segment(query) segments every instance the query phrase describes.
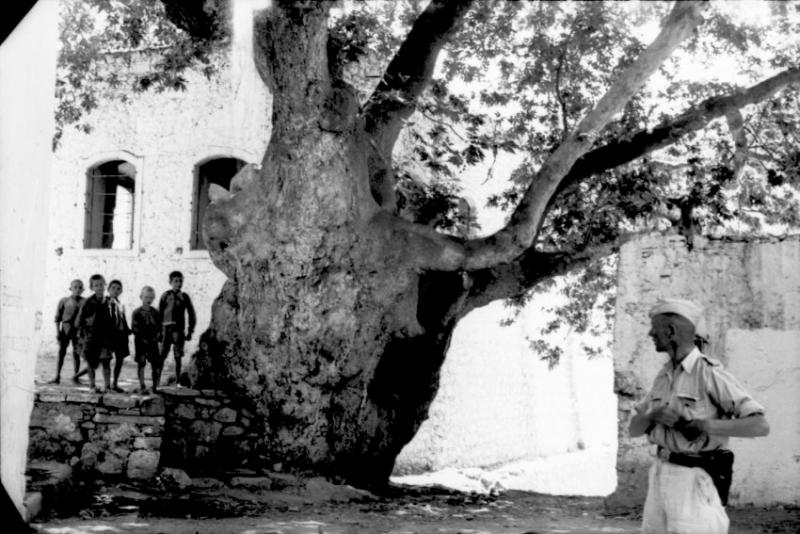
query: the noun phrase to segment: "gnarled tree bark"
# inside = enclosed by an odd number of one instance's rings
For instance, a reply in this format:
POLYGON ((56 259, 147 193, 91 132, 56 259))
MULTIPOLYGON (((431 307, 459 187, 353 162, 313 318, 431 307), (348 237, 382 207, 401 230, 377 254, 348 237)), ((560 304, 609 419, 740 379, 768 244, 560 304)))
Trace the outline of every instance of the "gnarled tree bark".
POLYGON ((267 462, 280 462, 289 468, 328 474, 365 487, 386 483, 397 455, 423 422, 438 387, 439 372, 456 322, 467 312, 494 299, 513 296, 540 282, 609 251, 615 244, 584 251, 541 252, 531 248, 550 200, 567 176, 573 181, 591 175, 593 164, 574 174, 581 161, 591 161, 593 137, 643 84, 647 77, 696 26, 701 5, 696 2, 679 2, 655 42, 625 73, 545 164, 506 229, 489 238, 466 242, 401 219, 394 212, 394 180, 389 163, 397 134, 430 80, 437 55, 468 9, 470 1, 433 0, 418 19, 364 108, 359 108, 353 90, 339 78, 327 59, 328 2, 278 0, 256 21, 256 63, 273 96, 272 134, 260 171, 250 179, 235 179, 230 196, 210 204, 204 226, 209 253, 228 279, 214 305, 211 324, 202 337, 200 381, 214 381, 249 403, 263 422, 262 454, 267 462))

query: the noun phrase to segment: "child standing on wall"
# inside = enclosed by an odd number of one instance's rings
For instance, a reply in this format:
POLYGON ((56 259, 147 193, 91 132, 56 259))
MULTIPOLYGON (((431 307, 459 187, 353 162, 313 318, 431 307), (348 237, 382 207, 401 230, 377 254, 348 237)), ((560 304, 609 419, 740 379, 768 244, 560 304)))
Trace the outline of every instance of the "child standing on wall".
POLYGON ((155 296, 155 290, 149 286, 143 286, 140 296, 143 305, 133 310, 131 325, 134 336, 135 358, 137 365, 137 372, 140 385, 139 393, 146 394, 148 391, 145 384, 144 371, 147 362, 150 361, 152 376, 153 392, 157 392, 163 365, 163 359, 160 354, 158 344, 161 337, 161 317, 158 310, 152 306, 155 296))
POLYGON ((102 364, 104 382, 107 390, 111 385, 110 374, 110 361, 112 357, 110 349, 110 337, 113 325, 109 307, 104 296, 105 290, 105 278, 99 274, 95 274, 90 279, 89 287, 94 292, 90 297, 86 298, 81 305, 75 323, 78 333, 79 344, 83 358, 86 360, 88 366, 90 386, 96 393, 104 393, 102 389, 96 387, 95 372, 98 366, 102 364))
MULTIPOLYGON (((174 352, 176 375, 176 386, 177 388, 181 377, 181 360, 183 356, 184 342, 190 340, 196 324, 195 312, 190 297, 182 291, 183 277, 182 273, 174 270, 169 276, 169 281, 172 289, 165 292, 162 296, 159 303, 159 310, 162 322, 162 334, 163 340, 161 350, 161 362, 165 361, 171 347, 174 347, 174 352), (186 316, 188 316, 188 329, 186 329, 186 316)), ((158 387, 159 383, 154 383, 154 388, 158 387)))
POLYGON ((110 347, 115 357, 113 384, 112 388, 114 392, 124 393, 123 389, 119 387, 118 383, 125 357, 130 354, 129 347, 129 336, 131 332, 127 322, 125 309, 123 304, 119 301, 119 297, 122 293, 123 289, 121 281, 117 280, 112 280, 108 286, 108 296, 107 301, 112 321, 112 327, 110 335, 110 347))
POLYGON ((74 323, 84 298, 81 296, 84 290, 83 282, 77 278, 70 283, 70 295, 59 300, 55 317, 59 347, 56 376, 48 383, 59 384, 61 371, 64 363, 68 346, 72 344, 74 364, 73 383, 79 384, 80 352, 77 348, 77 330, 74 323))

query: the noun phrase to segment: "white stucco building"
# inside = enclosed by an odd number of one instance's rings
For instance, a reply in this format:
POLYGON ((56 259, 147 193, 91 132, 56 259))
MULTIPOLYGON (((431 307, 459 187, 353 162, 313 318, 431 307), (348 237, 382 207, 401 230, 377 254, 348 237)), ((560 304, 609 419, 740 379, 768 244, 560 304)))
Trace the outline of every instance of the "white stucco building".
MULTIPOLYGON (((139 294, 142 285, 152 285, 158 294, 168 288, 168 272, 180 269, 185 277, 184 288, 194 300, 199 325, 208 325, 212 300, 216 297, 225 278, 211 263, 199 233, 199 224, 208 201, 210 188, 228 186, 231 178, 244 164, 260 164, 269 134, 270 96, 254 70, 227 65, 221 75, 208 82, 200 73, 189 73, 186 92, 141 93, 126 101, 106 100, 86 118, 94 129, 89 135, 67 127, 55 156, 52 191, 54 202, 50 211, 44 308, 46 320, 52 316, 59 298, 67 294, 69 281, 80 277, 88 289, 88 278, 95 273, 103 274, 107 280, 120 279, 124 285, 122 300, 129 311, 140 305, 139 294)), ((55 350, 55 340, 48 338, 43 350, 55 350)), ((147 55, 138 55, 135 64, 150 61, 147 55)), ((196 338, 188 348, 193 351, 196 338)))
MULTIPOLYGON (((55 82, 57 31, 58 18, 54 3, 39 1, 0 46, 0 186, 0 475, 4 488, 21 514, 26 515, 23 507, 29 415, 33 406, 34 356, 41 337, 43 288, 41 282, 45 277, 45 241, 47 233, 47 220, 40 215, 48 211, 51 158, 51 143, 54 127, 54 106, 53 89, 55 82)), ((7 528, 13 518, 4 516, 7 528)))

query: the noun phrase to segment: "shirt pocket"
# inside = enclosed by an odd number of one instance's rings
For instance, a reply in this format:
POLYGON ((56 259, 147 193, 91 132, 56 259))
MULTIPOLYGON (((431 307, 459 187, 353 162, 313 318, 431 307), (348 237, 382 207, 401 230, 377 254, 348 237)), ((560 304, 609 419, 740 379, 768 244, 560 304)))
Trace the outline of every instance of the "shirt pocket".
POLYGON ((679 392, 674 395, 673 408, 679 413, 681 417, 688 420, 693 420, 699 416, 700 400, 696 394, 684 392, 679 392))
POLYGON ((716 416, 716 409, 711 402, 709 396, 705 393, 692 388, 680 389, 674 394, 675 404, 679 409, 682 416, 689 420, 715 418, 716 416))

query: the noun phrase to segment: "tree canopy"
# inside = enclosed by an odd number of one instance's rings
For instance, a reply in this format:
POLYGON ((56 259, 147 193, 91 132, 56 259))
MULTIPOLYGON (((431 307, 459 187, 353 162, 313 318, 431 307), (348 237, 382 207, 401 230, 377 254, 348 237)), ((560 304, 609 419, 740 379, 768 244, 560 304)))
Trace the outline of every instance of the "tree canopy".
MULTIPOLYGON (((484 273, 475 280, 476 304, 502 297, 520 303, 531 296, 526 264, 542 261, 590 267, 568 289, 574 305, 557 309, 557 316, 587 329, 590 305, 611 285, 600 263, 588 261, 608 255, 628 233, 674 224, 690 239, 696 233, 792 232, 800 224, 797 80, 800 55, 800 4, 793 2, 710 3, 688 33, 679 50, 657 64, 649 81, 627 93, 603 120, 584 125, 615 81, 636 62, 672 8, 668 2, 462 2, 405 0, 335 2, 327 23, 329 60, 333 71, 359 61, 384 74, 380 79, 358 80, 363 114, 382 129, 381 142, 393 156, 388 170, 377 164, 372 191, 385 208, 417 224, 456 236, 467 226, 480 235, 474 211, 463 209, 461 176, 478 166, 490 181, 504 180, 502 189, 477 208, 498 207, 510 215, 505 229, 467 244, 456 265, 442 255, 439 269, 466 268, 484 273), (389 128, 382 124, 374 109, 396 113, 389 128), (508 160, 517 164, 508 177, 495 170, 508 160), (402 136, 401 148, 393 148, 398 136, 402 136)), ((229 42, 230 5, 227 1, 204 2, 201 8, 172 0, 63 2, 61 61, 57 88, 59 129, 73 123, 88 132, 85 114, 97 107, 99 98, 129 97, 132 91, 185 89, 184 70, 192 68, 214 77, 219 63, 211 56, 229 42), (117 71, 102 68, 108 56, 131 50, 147 50, 159 57, 150 72, 138 73, 125 87, 117 71)))

